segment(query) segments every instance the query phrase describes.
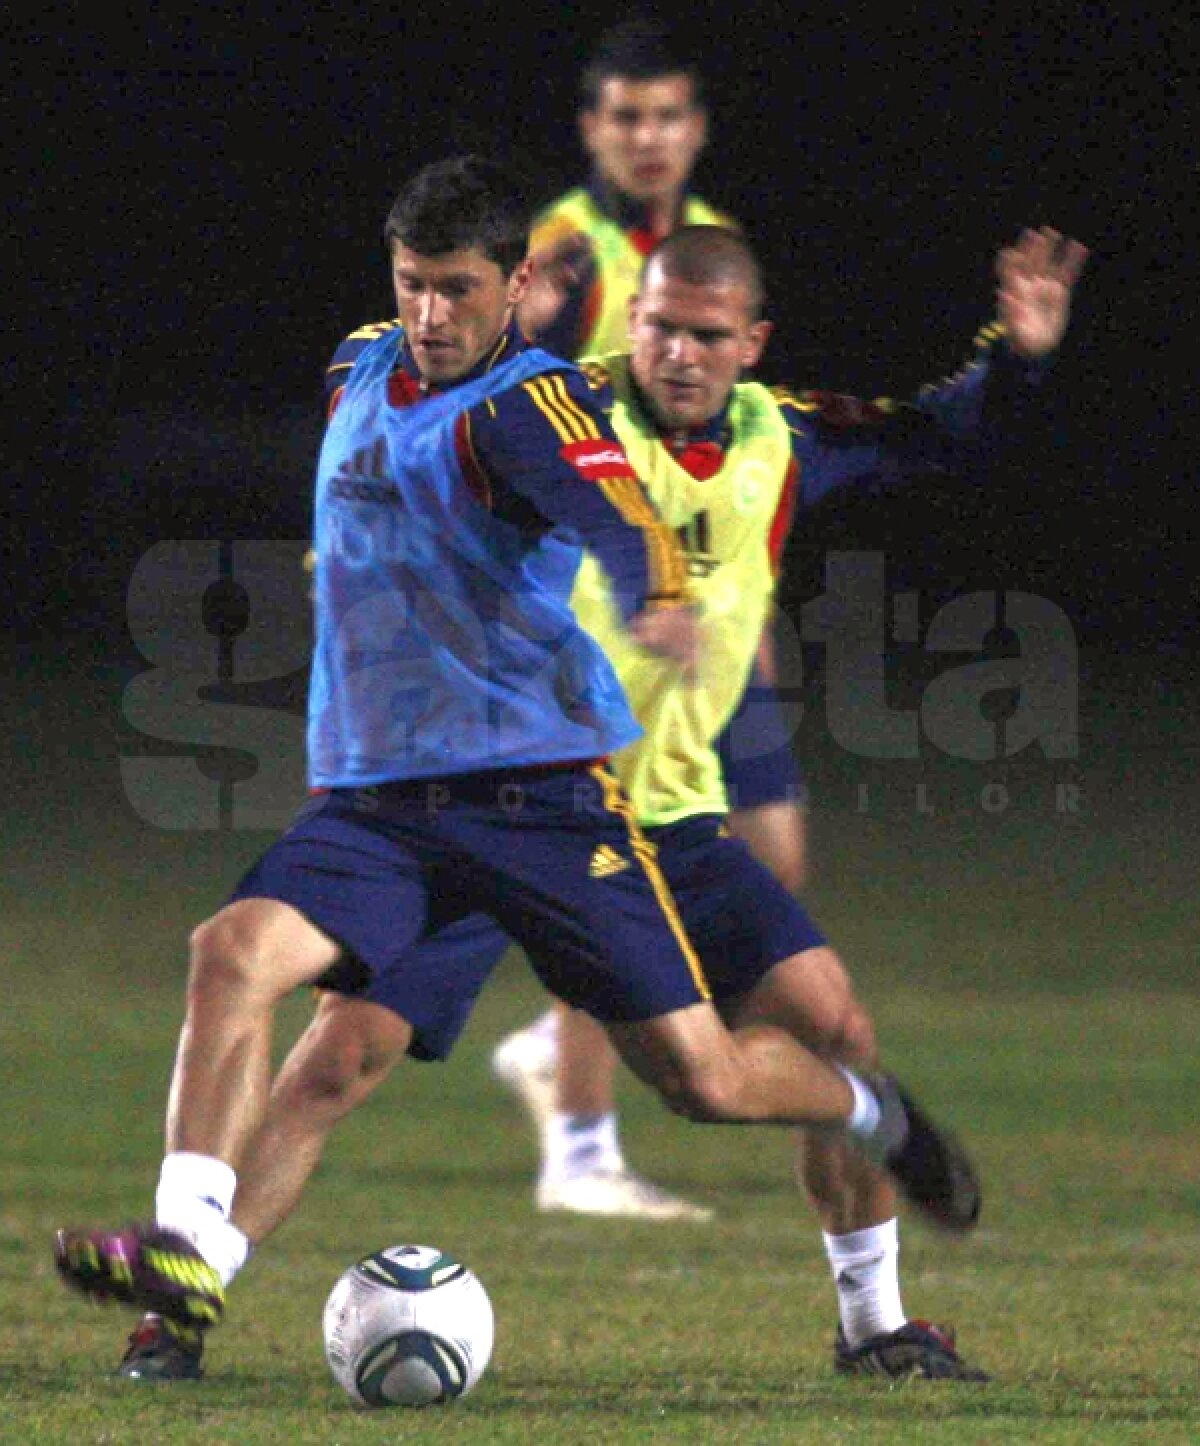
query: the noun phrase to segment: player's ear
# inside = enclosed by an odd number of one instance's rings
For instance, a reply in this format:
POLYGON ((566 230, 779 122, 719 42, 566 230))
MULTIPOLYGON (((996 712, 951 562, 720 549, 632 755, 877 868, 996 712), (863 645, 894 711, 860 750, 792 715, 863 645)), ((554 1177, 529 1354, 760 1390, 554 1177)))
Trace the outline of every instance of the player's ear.
POLYGON ((745 369, 750 369, 758 364, 773 328, 773 323, 764 318, 749 325, 742 346, 741 366, 745 369))
POLYGON ((533 272, 533 260, 527 256, 518 265, 509 277, 507 289, 507 302, 510 307, 515 307, 524 297, 529 287, 533 272))
POLYGON ((629 299, 626 306, 626 324, 627 334, 626 343, 629 351, 633 352, 635 345, 634 339, 641 311, 641 294, 639 289, 629 299))
POLYGON ((594 155, 594 138, 598 121, 598 110, 586 106, 578 112, 578 125, 582 145, 585 151, 589 156, 594 155))

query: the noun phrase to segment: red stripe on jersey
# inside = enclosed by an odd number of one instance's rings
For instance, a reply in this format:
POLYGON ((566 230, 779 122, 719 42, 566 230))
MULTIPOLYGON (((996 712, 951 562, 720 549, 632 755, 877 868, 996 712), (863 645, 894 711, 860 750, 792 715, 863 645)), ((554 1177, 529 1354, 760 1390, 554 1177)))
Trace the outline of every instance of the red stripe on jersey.
POLYGON ((821 391, 809 391, 804 394, 804 400, 816 414, 822 424, 833 429, 851 429, 865 427, 877 427, 886 419, 886 414, 879 406, 850 395, 821 391))
POLYGON ((783 550, 792 522, 800 468, 793 457, 789 462, 787 473, 768 536, 768 551, 774 573, 778 575, 781 567, 783 550))
POLYGON ((619 478, 636 480, 636 475, 623 448, 618 443, 600 438, 572 442, 560 448, 560 456, 567 462, 586 480, 594 482, 619 478))
POLYGON ((398 368, 389 374, 387 381, 387 398, 389 405, 401 410, 421 400, 424 395, 419 381, 402 368, 398 368))
POLYGON ((490 480, 475 452, 470 427, 470 415, 469 410, 459 414, 455 421, 454 434, 455 449, 465 482, 478 501, 486 508, 491 510, 493 501, 490 480))

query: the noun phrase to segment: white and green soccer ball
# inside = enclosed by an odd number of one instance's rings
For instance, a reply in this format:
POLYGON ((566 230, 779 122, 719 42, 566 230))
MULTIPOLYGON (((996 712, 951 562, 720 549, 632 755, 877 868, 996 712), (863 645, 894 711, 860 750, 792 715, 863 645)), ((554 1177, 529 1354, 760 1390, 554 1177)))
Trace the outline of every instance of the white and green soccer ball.
POLYGON ((323 1325, 326 1357, 335 1380, 358 1403, 366 1407, 419 1406, 449 1402, 467 1394, 478 1384, 490 1360, 494 1339, 494 1314, 488 1295, 478 1278, 458 1260, 429 1245, 396 1245, 366 1256, 345 1272, 334 1285, 324 1308, 323 1325))

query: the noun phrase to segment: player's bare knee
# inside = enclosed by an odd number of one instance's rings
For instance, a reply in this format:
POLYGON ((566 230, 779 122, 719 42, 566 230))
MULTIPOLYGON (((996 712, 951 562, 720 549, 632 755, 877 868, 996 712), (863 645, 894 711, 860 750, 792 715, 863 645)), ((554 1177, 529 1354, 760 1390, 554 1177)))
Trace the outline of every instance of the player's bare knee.
MULTIPOLYGON (((312 938, 280 928, 281 916, 257 901, 242 901, 227 907, 198 926, 191 934, 188 989, 190 999, 198 1002, 222 994, 262 1002, 276 1002, 307 977, 313 977, 317 971, 317 958, 312 948, 314 938, 319 949, 322 943, 312 930, 312 938), (312 958, 313 970, 306 974, 304 966, 312 958)), ((284 915, 285 925, 292 921, 284 915)))
POLYGON ((325 1087, 335 1089, 340 1093, 351 1093, 361 1096, 368 1094, 387 1076, 404 1051, 403 1044, 386 1040, 367 1030, 352 1032, 344 1028, 326 1028, 321 1036, 322 1055, 329 1084, 325 1087))
POLYGON ((250 933, 224 911, 197 926, 190 935, 188 989, 189 997, 200 998, 212 992, 246 988, 255 971, 256 950, 250 933))
POLYGON ((815 1045, 819 1052, 847 1064, 870 1065, 875 1061, 876 1043, 873 1022, 857 996, 845 965, 833 950, 825 948, 813 952, 813 963, 819 983, 813 1002, 813 1022, 817 1035, 815 1045))

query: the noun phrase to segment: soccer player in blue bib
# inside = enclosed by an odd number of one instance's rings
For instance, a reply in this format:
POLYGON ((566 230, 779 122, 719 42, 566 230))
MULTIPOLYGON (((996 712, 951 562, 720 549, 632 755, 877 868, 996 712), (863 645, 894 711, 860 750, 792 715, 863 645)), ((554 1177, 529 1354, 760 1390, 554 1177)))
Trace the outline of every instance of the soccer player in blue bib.
MULTIPOLYGON (((930 1221, 955 1232, 975 1226, 982 1196, 971 1162, 892 1079, 829 1061, 803 1046, 766 1000, 723 1021, 708 977, 628 796, 607 761, 641 734, 607 654, 576 619, 570 604, 585 548, 600 561, 622 628, 646 657, 662 657, 678 682, 698 665, 698 613, 685 603, 683 555, 643 492, 624 449, 580 370, 524 343, 513 319, 528 279, 528 217, 520 190, 500 167, 474 156, 429 165, 400 192, 385 228, 400 323, 372 340, 349 375, 321 447, 316 480, 315 648, 307 730, 312 800, 237 886, 229 903, 192 934, 186 1010, 167 1107, 166 1148, 151 1220, 114 1229, 60 1229, 54 1243, 57 1270, 72 1289, 154 1313, 146 1325, 188 1358, 171 1376, 199 1373, 199 1339, 224 1313, 226 1285, 247 1257, 250 1236, 230 1220, 240 1168, 255 1157, 270 1174, 271 1151, 256 1144, 271 1099, 270 1032, 277 1005, 294 989, 319 982, 390 1026, 389 1053, 446 1054, 495 958, 478 934, 499 929, 518 942, 551 993, 603 1021, 624 1060, 677 1113, 700 1122, 818 1126, 853 1142, 853 1159, 876 1161, 930 1221)), ((304 1149, 283 1148, 292 1174, 311 1166, 324 1136, 319 1130, 304 1149)), ((370 1083, 353 1052, 331 1062, 370 1083)))

